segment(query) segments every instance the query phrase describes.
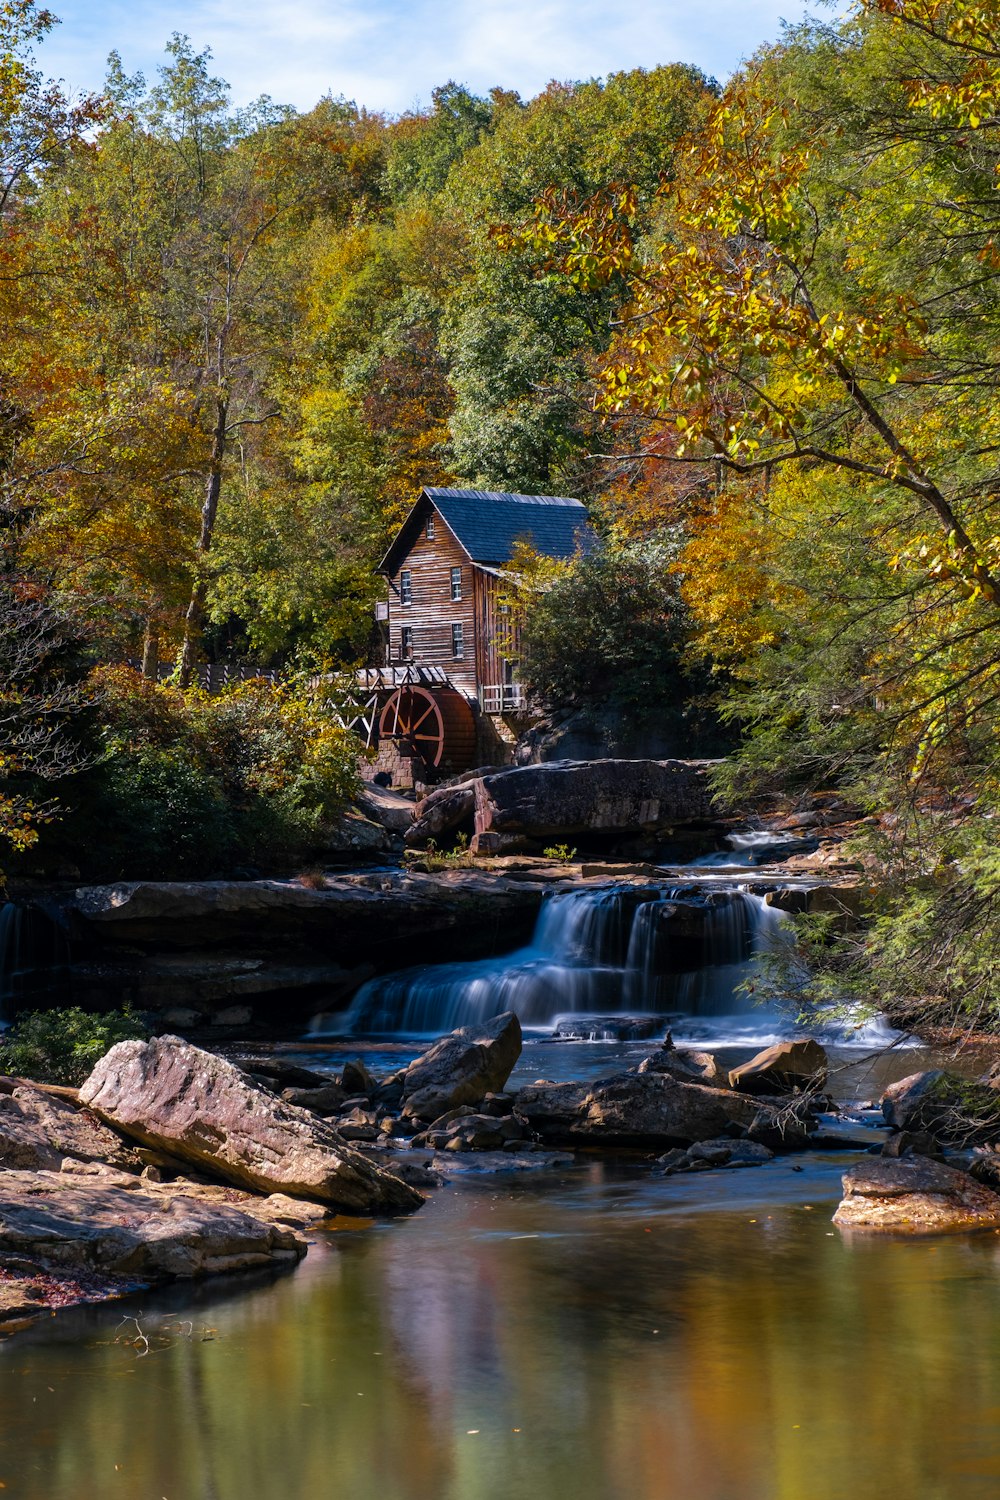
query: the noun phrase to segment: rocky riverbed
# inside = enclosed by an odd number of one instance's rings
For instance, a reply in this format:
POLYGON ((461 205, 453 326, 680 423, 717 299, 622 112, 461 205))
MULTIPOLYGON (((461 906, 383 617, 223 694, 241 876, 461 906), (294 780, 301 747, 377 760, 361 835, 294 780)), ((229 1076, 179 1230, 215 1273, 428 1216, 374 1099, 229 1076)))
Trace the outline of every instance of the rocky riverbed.
POLYGON ((510 1013, 445 1036, 393 1073, 377 1078, 359 1058, 331 1075, 270 1055, 230 1060, 173 1036, 117 1044, 78 1091, 0 1079, 0 1322, 10 1332, 43 1311, 115 1296, 167 1281, 294 1266, 306 1253, 315 1228, 414 1212, 458 1170, 523 1173, 572 1162, 577 1151, 623 1154, 658 1176, 757 1166, 781 1154, 852 1147, 863 1153, 844 1178, 844 1197, 834 1221, 845 1232, 935 1233, 1000 1227, 1000 1092, 991 1078, 972 1085, 938 1070, 915 1075, 888 1088, 879 1111, 841 1119, 827 1094, 824 1050, 812 1039, 778 1044, 726 1074, 712 1054, 675 1049, 668 1035, 634 1067, 589 1082, 538 1082, 508 1088, 522 1047, 518 1018, 510 1013), (892 1132, 884 1145, 872 1127, 878 1120, 892 1132))

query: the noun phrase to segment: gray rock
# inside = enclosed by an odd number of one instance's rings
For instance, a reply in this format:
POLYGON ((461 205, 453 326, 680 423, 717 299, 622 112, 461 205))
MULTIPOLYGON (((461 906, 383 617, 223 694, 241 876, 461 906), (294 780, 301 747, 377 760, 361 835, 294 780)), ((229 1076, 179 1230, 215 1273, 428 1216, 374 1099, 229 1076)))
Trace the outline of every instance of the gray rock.
POLYGON ((192 1277, 298 1261, 305 1252, 305 1243, 290 1229, 254 1218, 242 1209, 179 1194, 161 1193, 148 1183, 131 1188, 90 1180, 83 1182, 63 1174, 11 1171, 0 1174, 0 1254, 22 1256, 56 1269, 79 1268, 149 1280, 192 1277))
POLYGON ((470 832, 473 822, 475 802, 475 782, 468 782, 463 784, 446 786, 433 791, 417 805, 414 819, 404 834, 405 843, 412 847, 423 847, 432 839, 437 839, 467 823, 470 832))
POLYGON ((337 1132, 346 1140, 371 1142, 377 1140, 379 1133, 378 1118, 375 1112, 356 1108, 341 1116, 337 1123, 337 1132))
POLYGON ((413 822, 416 807, 412 800, 391 789, 378 786, 371 782, 365 782, 357 795, 357 805, 365 816, 395 834, 405 834, 413 822))
POLYGON ((645 1040, 655 1035, 662 1023, 661 1018, 654 1016, 631 1017, 626 1015, 606 1017, 565 1018, 558 1022, 555 1032, 556 1038, 591 1040, 645 1040))
POLYGON ((729 1088, 729 1074, 719 1066, 713 1054, 685 1049, 676 1049, 671 1046, 662 1048, 646 1058, 639 1064, 638 1073, 666 1073, 682 1081, 698 1082, 714 1088, 729 1088))
POLYGON ((810 1144, 811 1138, 817 1127, 817 1120, 812 1110, 807 1096, 801 1096, 782 1104, 760 1104, 747 1129, 748 1139, 766 1146, 773 1151, 788 1151, 802 1148, 810 1144))
POLYGON ((487 1115, 502 1117, 510 1115, 514 1106, 516 1095, 502 1092, 489 1092, 484 1097, 480 1106, 480 1112, 487 1115))
POLYGON ((225 1008, 214 1013, 211 1018, 211 1024, 218 1027, 239 1028, 249 1025, 253 1017, 251 1006, 241 1005, 233 1005, 225 1008))
POLYGON ((0 1166, 10 1169, 59 1171, 65 1158, 136 1168, 140 1165, 136 1150, 126 1146, 118 1135, 89 1112, 53 1095, 20 1084, 10 1095, 0 1093, 0 1166))
POLYGON ((160 1018, 164 1026, 168 1029, 178 1028, 184 1030, 196 1027, 203 1021, 204 1017, 202 1012, 186 1007, 173 1007, 164 1011, 160 1018))
POLYGON ((678 1172, 711 1168, 744 1168, 759 1165, 774 1159, 775 1153, 761 1143, 728 1138, 720 1138, 693 1144, 686 1151, 677 1148, 659 1158, 653 1173, 660 1175, 672 1175, 678 1172))
POLYGON ((435 1123, 423 1134, 425 1144, 435 1150, 486 1151, 506 1149, 508 1145, 521 1144, 525 1138, 524 1126, 512 1115, 504 1118, 471 1112, 463 1116, 449 1119, 440 1127, 435 1123))
POLYGON ((895 1160, 881 1157, 871 1158, 850 1169, 843 1177, 844 1197, 832 1221, 840 1228, 914 1234, 953 1232, 1000 1227, 1000 1196, 964 1172, 921 1156, 906 1156, 895 1160))
POLYGON ((522 1043, 520 1023, 514 1012, 506 1012, 478 1025, 461 1028, 442 1038, 407 1068, 404 1080, 403 1114, 412 1118, 431 1121, 458 1105, 478 1105, 487 1094, 502 1090, 520 1054, 522 1043))
POLYGON ((588 761, 559 761, 541 765, 516 767, 485 776, 475 782, 475 833, 517 833, 556 838, 596 831, 636 834, 666 830, 685 823, 706 821, 715 814, 707 775, 710 763, 705 761, 605 760, 588 761))
POLYGON ((268 1193, 280 1192, 326 1203, 345 1212, 363 1214, 408 1212, 421 1205, 421 1196, 395 1176, 376 1167, 351 1148, 326 1122, 255 1087, 232 1063, 173 1037, 160 1037, 147 1042, 120 1042, 102 1059, 80 1091, 81 1099, 105 1120, 143 1144, 165 1150, 235 1184, 268 1193))
POLYGON ((756 1094, 781 1094, 795 1089, 822 1088, 827 1076, 828 1059, 823 1047, 812 1038, 781 1042, 765 1049, 746 1062, 731 1070, 729 1074, 730 1085, 745 1092, 756 1094))
POLYGON ((285 1088, 281 1096, 286 1102, 324 1117, 334 1115, 344 1106, 345 1096, 342 1086, 332 1081, 319 1087, 307 1088, 285 1088))
POLYGON ((712 1139, 735 1127, 748 1127, 759 1111, 758 1102, 734 1091, 714 1089, 695 1083, 682 1082, 668 1074, 654 1073, 639 1074, 625 1073, 595 1082, 529 1085, 517 1095, 516 1115, 545 1141, 616 1146, 658 1146, 712 1139))
POLYGON ((278 1057, 266 1056, 234 1059, 238 1067, 256 1080, 263 1080, 278 1091, 289 1088, 300 1089, 319 1089, 335 1081, 330 1074, 318 1072, 278 1057))
POLYGON ((498 925, 526 938, 545 891, 540 881, 500 879, 470 868, 429 874, 387 871, 329 877, 323 890, 290 881, 144 882, 81 888, 61 901, 67 919, 84 939, 93 961, 73 963, 74 990, 98 1008, 128 1000, 141 1009, 175 1004, 207 1009, 224 995, 235 1000, 294 993, 342 1019, 337 1009, 372 971, 364 962, 377 950, 382 968, 403 967, 445 934, 470 957, 494 951, 498 925), (168 973, 162 961, 165 952, 172 955, 168 973))
POLYGON ((378 1088, 378 1083, 361 1058, 356 1058, 344 1064, 341 1079, 341 1084, 345 1096, 363 1095, 370 1098, 378 1088))

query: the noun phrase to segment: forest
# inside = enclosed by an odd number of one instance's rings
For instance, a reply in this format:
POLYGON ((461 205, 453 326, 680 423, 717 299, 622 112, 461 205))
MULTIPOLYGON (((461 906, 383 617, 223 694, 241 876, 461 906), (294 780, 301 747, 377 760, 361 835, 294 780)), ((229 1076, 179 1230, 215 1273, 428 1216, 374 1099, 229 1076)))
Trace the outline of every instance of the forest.
POLYGON ((0 2, 0 521, 0 830, 15 862, 42 849, 104 849, 101 876, 196 871, 305 847, 319 820, 351 793, 354 753, 327 696, 305 683, 367 660, 380 581, 372 570, 422 485, 460 485, 585 499, 601 549, 548 581, 525 671, 547 702, 629 686, 657 640, 670 668, 724 720, 734 745, 718 776, 730 798, 835 790, 859 809, 858 857, 872 880, 868 925, 843 935, 818 918, 802 930, 815 961, 801 1001, 846 994, 989 1026, 1000 1008, 1000 852, 997 848, 1000 708, 1000 47, 995 0, 858 0, 846 18, 791 27, 724 86, 681 64, 550 86, 534 99, 443 82, 429 108, 390 118, 331 96, 301 114, 265 98, 236 110, 206 51, 175 34, 155 84, 127 74, 114 53, 100 94, 70 100, 38 70, 32 48, 56 20, 32 0, 0 2), (210 701, 191 685, 197 662, 237 660, 283 671, 280 688, 257 682, 210 701), (557 632, 593 641, 594 675, 561 682, 557 632), (610 635, 591 628, 621 591, 635 603, 610 635))

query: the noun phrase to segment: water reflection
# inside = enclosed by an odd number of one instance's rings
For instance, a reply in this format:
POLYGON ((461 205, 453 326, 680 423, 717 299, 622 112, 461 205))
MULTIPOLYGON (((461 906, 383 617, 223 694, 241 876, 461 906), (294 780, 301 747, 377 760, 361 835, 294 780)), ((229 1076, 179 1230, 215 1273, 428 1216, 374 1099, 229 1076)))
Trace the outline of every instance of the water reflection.
POLYGON ((220 1298, 181 1291, 142 1304, 143 1327, 174 1329, 170 1345, 143 1358, 110 1342, 120 1312, 106 1308, 55 1321, 0 1351, 2 1482, 23 1500, 68 1500, 92 1494, 115 1500, 288 1500, 333 1494, 366 1500, 799 1500, 819 1491, 860 1500, 895 1494, 918 1500, 995 1496, 999 1479, 998 1236, 917 1244, 842 1240, 828 1224, 843 1163, 806 1160, 803 1173, 780 1161, 758 1171, 655 1181, 639 1168, 578 1167, 545 1182, 488 1182, 443 1190, 421 1214, 403 1223, 336 1237, 292 1276, 220 1298), (190 1337, 177 1332, 179 1314, 192 1320, 190 1337))

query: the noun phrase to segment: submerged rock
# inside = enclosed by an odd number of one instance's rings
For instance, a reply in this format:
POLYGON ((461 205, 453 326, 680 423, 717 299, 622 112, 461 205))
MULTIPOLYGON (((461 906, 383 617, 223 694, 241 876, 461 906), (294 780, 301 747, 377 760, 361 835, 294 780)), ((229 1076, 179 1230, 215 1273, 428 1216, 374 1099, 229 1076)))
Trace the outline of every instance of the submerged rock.
POLYGON ((594 1082, 538 1083, 523 1088, 518 1095, 515 1112, 522 1121, 543 1139, 564 1143, 655 1147, 679 1142, 687 1144, 718 1137, 733 1127, 749 1127, 761 1110, 758 1101, 730 1090, 713 1089, 694 1082, 682 1082, 668 1073, 624 1073, 594 1082))
POLYGON ((824 1048, 813 1038, 778 1043, 765 1049, 746 1062, 731 1070, 729 1074, 729 1081, 732 1087, 754 1094, 781 1094, 795 1089, 822 1088, 827 1078, 828 1059, 824 1048))
POLYGON ((760 1142, 722 1137, 717 1139, 695 1143, 686 1150, 676 1148, 660 1158, 653 1170, 655 1175, 672 1175, 678 1172, 716 1168, 744 1168, 759 1165, 774 1159, 775 1153, 760 1142))
POLYGON ((858 1164, 843 1176, 844 1197, 832 1221, 840 1228, 912 1234, 952 1232, 1000 1227, 1000 1196, 964 1172, 921 1156, 907 1156, 896 1159, 877 1157, 858 1164))
POLYGON ((406 1069, 403 1082, 403 1113, 408 1117, 432 1122, 458 1105, 478 1105, 487 1094, 501 1092, 521 1052, 522 1038, 519 1020, 513 1012, 505 1012, 480 1024, 459 1028, 441 1039, 406 1069))
POLYGON ((237 1067, 220 1057, 169 1035, 146 1042, 120 1042, 100 1061, 80 1091, 81 1099, 112 1125, 143 1144, 157 1147, 239 1186, 324 1202, 343 1212, 364 1215, 409 1212, 424 1202, 420 1194, 389 1172, 378 1168, 349 1146, 327 1122, 254 1086, 237 1067))

